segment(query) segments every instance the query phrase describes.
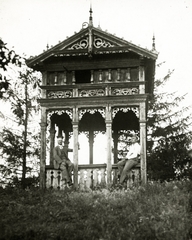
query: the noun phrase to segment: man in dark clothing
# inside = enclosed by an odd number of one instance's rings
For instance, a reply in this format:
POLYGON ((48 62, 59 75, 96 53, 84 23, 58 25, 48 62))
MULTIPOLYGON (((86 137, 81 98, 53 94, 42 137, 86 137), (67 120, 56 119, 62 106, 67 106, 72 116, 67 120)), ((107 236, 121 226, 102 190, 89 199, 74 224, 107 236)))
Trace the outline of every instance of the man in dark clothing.
POLYGON ((54 167, 56 168, 60 168, 62 171, 62 178, 66 180, 69 186, 73 185, 71 176, 74 166, 74 165, 70 160, 68 157, 68 149, 63 146, 63 138, 64 137, 60 136, 58 138, 58 144, 54 149, 53 153, 54 159, 54 167))

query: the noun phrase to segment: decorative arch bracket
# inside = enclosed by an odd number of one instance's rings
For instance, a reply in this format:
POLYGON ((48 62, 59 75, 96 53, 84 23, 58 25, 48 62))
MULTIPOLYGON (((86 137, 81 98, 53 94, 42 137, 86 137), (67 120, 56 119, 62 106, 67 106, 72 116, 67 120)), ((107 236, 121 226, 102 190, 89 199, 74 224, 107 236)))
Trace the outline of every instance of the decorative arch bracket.
POLYGON ((112 116, 113 120, 114 118, 117 113, 117 112, 121 111, 125 113, 127 113, 129 111, 133 111, 137 117, 138 119, 139 117, 139 107, 116 107, 112 109, 112 116))
POLYGON ((94 108, 92 109, 79 109, 79 120, 81 120, 84 114, 87 113, 93 114, 97 112, 99 112, 105 120, 105 109, 103 108, 94 108))

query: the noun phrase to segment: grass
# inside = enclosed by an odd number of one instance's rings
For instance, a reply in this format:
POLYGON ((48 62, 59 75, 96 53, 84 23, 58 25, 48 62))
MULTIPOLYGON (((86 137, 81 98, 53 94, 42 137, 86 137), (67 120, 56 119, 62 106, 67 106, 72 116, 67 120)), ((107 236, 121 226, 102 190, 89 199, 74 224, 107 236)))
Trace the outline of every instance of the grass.
POLYGON ((192 186, 191 182, 172 182, 168 183, 150 183, 144 187, 139 187, 127 190, 97 190, 90 192, 56 191, 50 190, 42 191, 35 189, 26 191, 15 189, 0 189, 0 240, 32 239, 36 240, 40 239, 47 240, 52 239, 89 240, 136 240, 134 239, 143 240, 167 239, 178 240, 188 240, 192 239, 192 186))

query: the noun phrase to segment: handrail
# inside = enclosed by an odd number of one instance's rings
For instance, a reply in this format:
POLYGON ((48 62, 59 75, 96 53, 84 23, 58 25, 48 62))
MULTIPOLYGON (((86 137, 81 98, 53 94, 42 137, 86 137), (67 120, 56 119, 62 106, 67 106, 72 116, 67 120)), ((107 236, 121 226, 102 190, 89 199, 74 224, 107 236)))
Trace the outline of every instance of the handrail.
MULTIPOLYGON (((78 165, 78 169, 84 169, 99 168, 107 168, 107 164, 105 163, 103 164, 80 164, 78 165)), ((53 165, 46 165, 45 168, 48 169, 55 169, 53 165)), ((112 169, 117 169, 117 164, 112 164, 112 169)), ((140 168, 141 166, 139 162, 136 166, 133 167, 135 168, 140 168)))

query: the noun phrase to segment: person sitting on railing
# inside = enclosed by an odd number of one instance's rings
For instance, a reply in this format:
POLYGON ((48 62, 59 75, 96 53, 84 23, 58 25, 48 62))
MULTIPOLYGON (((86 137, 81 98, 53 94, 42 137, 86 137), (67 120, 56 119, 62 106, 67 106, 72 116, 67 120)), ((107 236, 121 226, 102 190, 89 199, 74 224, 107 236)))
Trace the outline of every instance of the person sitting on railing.
POLYGON ((117 163, 118 169, 118 176, 120 176, 120 180, 119 182, 121 185, 124 181, 127 175, 128 171, 130 171, 133 167, 137 165, 139 161, 138 157, 140 156, 140 144, 139 146, 137 135, 133 135, 131 139, 131 144, 128 153, 117 163))
POLYGON ((54 159, 54 167, 62 170, 62 178, 65 179, 66 179, 68 185, 71 186, 73 185, 71 176, 73 171, 74 165, 70 160, 67 153, 68 152, 66 147, 64 146, 63 145, 63 140, 64 140, 62 136, 57 136, 58 144, 54 149, 53 153, 54 159))

